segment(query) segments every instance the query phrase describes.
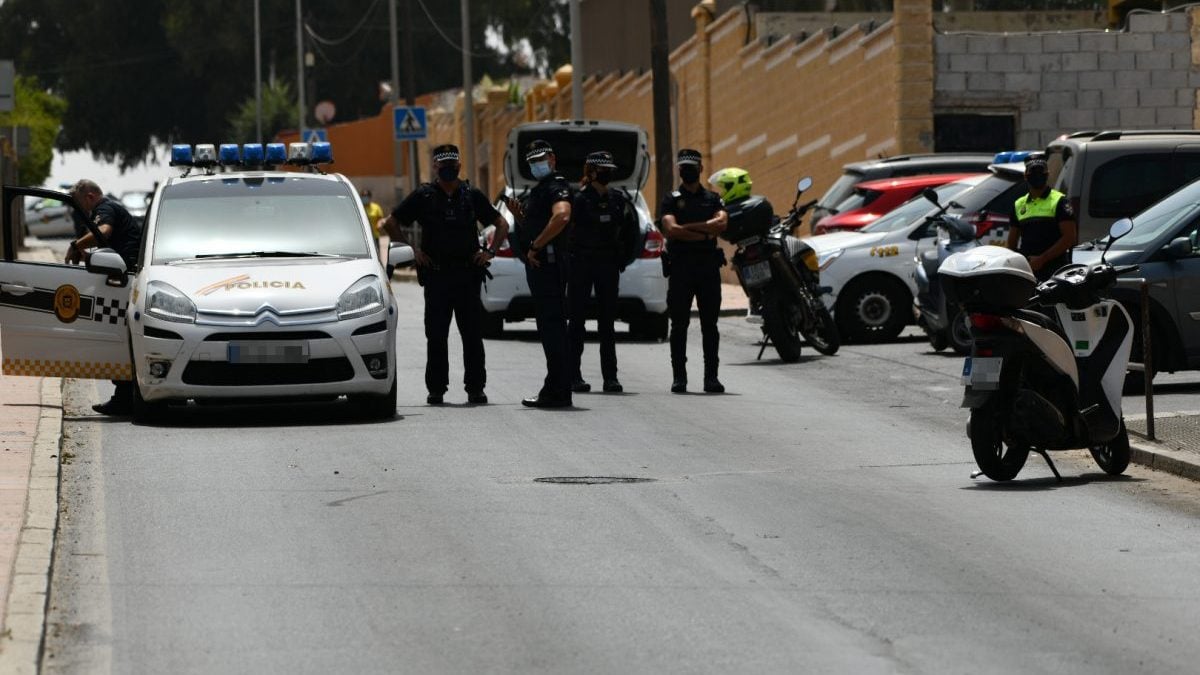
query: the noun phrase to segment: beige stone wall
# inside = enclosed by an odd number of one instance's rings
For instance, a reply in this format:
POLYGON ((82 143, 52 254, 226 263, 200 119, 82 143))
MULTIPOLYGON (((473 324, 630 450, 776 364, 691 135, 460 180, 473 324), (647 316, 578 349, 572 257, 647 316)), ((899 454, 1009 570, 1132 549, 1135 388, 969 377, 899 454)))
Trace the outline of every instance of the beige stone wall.
MULTIPOLYGON (((816 181, 810 195, 817 198, 841 174, 844 163, 927 148, 931 120, 932 52, 928 47, 924 64, 909 74, 916 88, 904 99, 912 114, 902 119, 898 29, 893 21, 866 33, 858 26, 836 35, 829 30, 800 41, 790 37, 770 44, 755 38, 753 27, 742 11, 731 11, 711 22, 698 18, 696 34, 671 54, 674 146, 699 148, 705 155, 705 174, 722 167, 738 166, 752 173, 756 192, 766 195, 781 211, 791 204, 796 179, 807 174, 816 181)), ((476 102, 477 139, 488 152, 487 192, 494 195, 503 185, 501 162, 508 130, 523 121, 569 117, 571 106, 569 80, 560 79, 530 91, 524 108, 510 106, 504 96, 489 93, 486 102, 476 102)), ((585 117, 635 123, 647 129, 653 142, 651 74, 632 72, 588 79, 583 86, 585 117)), ((451 141, 462 147, 461 97, 456 111, 431 111, 429 141, 422 149, 422 158, 428 157, 428 146, 451 141)), ((657 200, 652 179, 646 185, 646 197, 653 206, 657 200)), ((928 13, 914 35, 930 32, 928 13)))

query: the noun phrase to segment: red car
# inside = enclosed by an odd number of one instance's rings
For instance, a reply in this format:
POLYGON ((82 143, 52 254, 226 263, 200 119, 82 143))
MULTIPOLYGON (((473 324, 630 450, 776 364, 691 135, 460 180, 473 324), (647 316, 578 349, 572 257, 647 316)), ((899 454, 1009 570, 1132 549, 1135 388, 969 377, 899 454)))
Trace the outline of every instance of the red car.
POLYGON ((869 224, 923 191, 926 187, 936 187, 962 179, 978 175, 974 173, 953 173, 899 177, 862 182, 854 186, 853 193, 836 206, 833 213, 818 221, 813 233, 817 235, 838 231, 855 231, 869 224))

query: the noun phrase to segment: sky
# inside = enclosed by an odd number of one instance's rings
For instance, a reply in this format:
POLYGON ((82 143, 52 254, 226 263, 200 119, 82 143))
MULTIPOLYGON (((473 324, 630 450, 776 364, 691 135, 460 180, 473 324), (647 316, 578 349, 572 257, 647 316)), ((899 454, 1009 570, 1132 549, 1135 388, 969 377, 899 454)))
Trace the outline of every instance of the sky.
POLYGON ((150 190, 156 181, 161 181, 170 176, 177 175, 179 171, 168 166, 169 149, 164 147, 158 154, 159 158, 158 162, 143 164, 122 174, 117 164, 94 159, 90 151, 74 151, 64 153, 56 150, 52 161, 50 177, 46 181, 45 186, 52 189, 61 189, 61 183, 73 184, 81 178, 88 178, 96 182, 102 190, 119 196, 123 191, 142 190, 150 190))

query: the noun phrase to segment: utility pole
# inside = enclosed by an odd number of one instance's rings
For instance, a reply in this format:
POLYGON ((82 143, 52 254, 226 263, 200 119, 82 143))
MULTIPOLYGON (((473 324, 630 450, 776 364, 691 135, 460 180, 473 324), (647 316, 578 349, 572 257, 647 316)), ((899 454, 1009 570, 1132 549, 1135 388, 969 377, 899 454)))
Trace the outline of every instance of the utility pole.
POLYGON ((256 130, 255 140, 258 144, 263 142, 262 116, 261 67, 261 35, 260 12, 260 0, 254 0, 255 72, 256 130))
POLYGON ((461 30, 462 63, 463 73, 465 139, 467 159, 467 167, 466 178, 473 183, 476 182, 476 168, 477 164, 474 119, 473 81, 471 65, 469 4, 467 0, 461 0, 462 25, 461 30))
POLYGON ((580 16, 581 12, 581 0, 570 0, 569 17, 570 22, 572 77, 572 115, 574 119, 584 119, 583 89, 582 85, 584 74, 582 29, 580 16))
MULTIPOLYGON (((397 0, 388 0, 391 76, 391 90, 389 99, 394 111, 399 103, 399 57, 396 6, 397 0)), ((399 177, 403 171, 403 142, 395 140, 393 133, 393 177, 399 177)), ((394 196, 398 202, 399 190, 393 179, 393 188, 394 196)))
POLYGON ((296 18, 297 78, 298 100, 298 117, 297 121, 300 141, 303 142, 305 137, 305 62, 303 44, 303 21, 301 4, 302 0, 295 0, 296 18))
POLYGON ((650 0, 650 38, 652 81, 652 95, 657 197, 660 199, 671 191, 674 179, 671 137, 670 106, 670 78, 666 11, 665 0, 650 0))
MULTIPOLYGON (((413 51, 413 0, 405 0, 405 27, 404 48, 405 70, 405 90, 406 105, 411 106, 415 105, 415 75, 413 51)), ((409 149, 410 165, 409 177, 410 181, 410 192, 415 192, 419 184, 420 168, 420 162, 417 141, 410 141, 406 143, 409 149)))

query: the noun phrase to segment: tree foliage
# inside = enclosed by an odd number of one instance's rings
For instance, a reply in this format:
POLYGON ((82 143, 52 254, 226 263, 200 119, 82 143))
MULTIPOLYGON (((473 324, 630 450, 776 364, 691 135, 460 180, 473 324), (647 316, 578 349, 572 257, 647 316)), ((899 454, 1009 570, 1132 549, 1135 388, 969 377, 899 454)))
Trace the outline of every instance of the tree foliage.
MULTIPOLYGON (((201 2, 154 0, 5 0, 0 3, 0 58, 15 58, 17 70, 68 101, 58 145, 63 150, 85 149, 128 168, 139 163, 160 142, 223 142, 248 99, 253 101, 254 75, 253 3, 248 0, 208 0, 201 2)), ((387 0, 342 0, 338 2, 303 1, 304 21, 315 36, 305 32, 306 48, 315 59, 305 78, 308 116, 317 101, 327 99, 336 103, 339 121, 374 115, 380 110, 379 82, 392 79, 387 0)), ((545 73, 568 59, 567 0, 472 0, 470 49, 475 77, 490 74, 495 80, 535 70, 545 73), (524 62, 519 47, 526 38, 538 58, 524 62)), ((444 0, 396 0, 400 22, 411 10, 417 93, 461 86, 460 3, 444 0)), ((260 0, 263 81, 272 74, 296 92, 296 21, 294 0, 260 0)))
POLYGON ((265 142, 284 129, 295 128, 297 115, 295 95, 287 82, 277 80, 262 86, 262 139, 257 137, 257 126, 256 103, 253 95, 247 98, 229 119, 230 136, 226 140, 238 143, 265 142))
POLYGON ((30 135, 29 151, 19 157, 18 170, 18 183, 28 185, 41 185, 50 174, 54 146, 68 105, 64 100, 40 88, 35 78, 21 76, 16 78, 14 85, 14 109, 10 112, 0 113, 0 127, 9 128, 14 126, 28 128, 30 135))

